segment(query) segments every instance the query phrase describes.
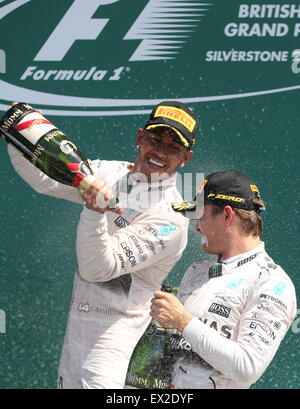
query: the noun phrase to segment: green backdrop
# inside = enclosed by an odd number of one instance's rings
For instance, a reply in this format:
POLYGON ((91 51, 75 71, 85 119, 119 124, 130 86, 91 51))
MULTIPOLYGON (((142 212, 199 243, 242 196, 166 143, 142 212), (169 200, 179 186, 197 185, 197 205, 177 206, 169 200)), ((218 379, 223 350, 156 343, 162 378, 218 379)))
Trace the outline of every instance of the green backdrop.
MULTIPOLYGON (((135 161, 135 140, 138 128, 144 125, 149 111, 156 100, 171 99, 184 99, 199 117, 201 126, 192 161, 184 168, 185 172, 206 174, 219 170, 235 168, 254 179, 267 206, 264 216, 264 240, 269 254, 292 277, 298 296, 300 291, 299 264, 299 128, 300 78, 293 52, 299 43, 295 30, 300 18, 294 9, 275 8, 260 9, 261 17, 242 17, 239 13, 241 1, 214 1, 205 5, 196 0, 178 2, 146 0, 121 0, 105 4, 101 0, 92 2, 95 8, 88 17, 79 13, 82 1, 51 1, 27 0, 22 2, 0 1, 0 47, 6 54, 5 70, 0 71, 0 103, 1 115, 12 100, 25 101, 43 109, 45 116, 74 140, 91 159, 98 158, 135 161), (63 28, 57 38, 67 42, 70 15, 83 23, 82 39, 76 39, 63 56, 52 55, 49 41, 43 59, 37 55, 58 25, 63 28), (54 79, 60 70, 87 72, 93 67, 99 74, 93 79, 54 79), (248 35, 227 36, 225 27, 232 22, 237 26, 248 24, 248 35), (260 51, 260 61, 242 61, 243 53, 234 54, 229 51, 260 51), (207 51, 219 51, 225 60, 230 54, 234 61, 206 61, 207 51), (100 23, 94 39, 88 39, 90 19, 100 23), (271 51, 282 52, 280 61, 271 61, 271 51), (262 35, 267 23, 273 30, 273 35, 262 35), (36 67, 25 79, 21 78, 29 67, 36 67), (279 27, 289 31, 280 37, 279 27), (50 70, 56 71, 47 79, 50 70)), ((55 388, 57 371, 71 297, 73 277, 76 266, 75 243, 76 230, 81 206, 37 194, 15 173, 9 161, 5 143, 0 144, 1 169, 0 225, 1 229, 0 264, 0 306, 2 321, 0 325, 0 388, 55 388)), ((298 314, 273 361, 262 377, 252 388, 299 388, 300 326, 298 314)), ((189 264, 205 258, 191 221, 189 243, 182 257, 168 277, 167 284, 177 285, 189 264)), ((73 35, 78 37, 78 23, 72 25, 73 35)), ((59 50, 60 41, 53 39, 59 50)))

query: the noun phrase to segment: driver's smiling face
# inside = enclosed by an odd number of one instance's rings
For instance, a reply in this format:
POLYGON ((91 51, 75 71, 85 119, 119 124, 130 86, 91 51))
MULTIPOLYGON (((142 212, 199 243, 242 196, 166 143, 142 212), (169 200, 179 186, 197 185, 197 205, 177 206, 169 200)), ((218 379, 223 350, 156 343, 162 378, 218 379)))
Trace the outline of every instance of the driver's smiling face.
POLYGON ((138 165, 139 171, 145 174, 149 181, 151 178, 151 174, 159 174, 166 173, 170 175, 176 172, 177 168, 184 164, 189 160, 193 153, 181 144, 179 138, 174 131, 166 127, 159 127, 154 132, 140 129, 138 134, 137 143, 139 146, 139 151, 136 162, 136 165, 138 165))

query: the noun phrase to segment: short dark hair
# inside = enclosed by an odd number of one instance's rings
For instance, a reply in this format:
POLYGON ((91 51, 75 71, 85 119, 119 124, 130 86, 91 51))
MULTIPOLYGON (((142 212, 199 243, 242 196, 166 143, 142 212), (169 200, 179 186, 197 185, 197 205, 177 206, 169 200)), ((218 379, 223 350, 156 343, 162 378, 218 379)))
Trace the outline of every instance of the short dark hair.
MULTIPOLYGON (((262 219, 261 214, 253 210, 238 209, 233 207, 233 209, 242 221, 242 226, 243 230, 246 234, 250 234, 254 237, 261 237, 263 232, 263 223, 262 219)), ((225 206, 217 205, 212 203, 212 214, 215 215, 220 213, 224 210, 225 206)), ((253 200, 258 203, 255 203, 260 206, 264 206, 263 200, 257 198, 253 200)))

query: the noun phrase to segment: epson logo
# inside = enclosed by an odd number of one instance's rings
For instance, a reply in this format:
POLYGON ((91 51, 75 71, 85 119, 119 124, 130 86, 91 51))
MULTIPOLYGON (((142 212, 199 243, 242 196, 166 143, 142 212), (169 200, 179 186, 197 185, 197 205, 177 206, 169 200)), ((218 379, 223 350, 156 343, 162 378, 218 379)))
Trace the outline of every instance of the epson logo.
POLYGON ((209 308, 209 310, 208 311, 226 318, 228 318, 231 311, 231 308, 225 306, 217 303, 213 303, 209 308))
POLYGON ((138 264, 137 263, 133 252, 130 248, 128 244, 125 242, 121 242, 120 244, 125 253, 125 254, 129 261, 131 265, 131 267, 133 267, 138 264))

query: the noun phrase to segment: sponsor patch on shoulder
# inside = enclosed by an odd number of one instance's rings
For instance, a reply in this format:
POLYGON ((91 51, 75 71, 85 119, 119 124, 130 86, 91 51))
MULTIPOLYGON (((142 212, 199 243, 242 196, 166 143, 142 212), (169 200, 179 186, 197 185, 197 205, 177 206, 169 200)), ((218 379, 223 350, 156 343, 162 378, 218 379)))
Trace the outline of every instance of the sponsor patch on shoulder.
POLYGON ((228 318, 231 311, 231 308, 217 303, 212 303, 208 310, 208 311, 226 318, 228 318))

